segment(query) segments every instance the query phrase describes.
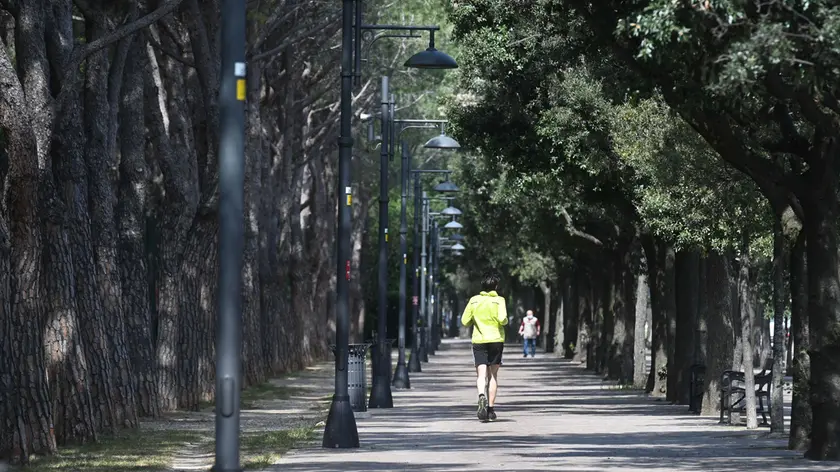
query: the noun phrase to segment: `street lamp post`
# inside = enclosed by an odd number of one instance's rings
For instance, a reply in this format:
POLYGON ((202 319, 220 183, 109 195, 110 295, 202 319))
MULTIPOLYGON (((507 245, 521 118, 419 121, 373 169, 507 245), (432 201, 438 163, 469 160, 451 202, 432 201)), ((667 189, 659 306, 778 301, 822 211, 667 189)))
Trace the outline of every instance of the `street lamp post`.
POLYGON ((341 197, 338 204, 336 288, 335 390, 326 423, 322 446, 326 448, 359 448, 359 438, 348 390, 349 322, 349 282, 351 275, 350 247, 351 241, 351 161, 353 141, 351 134, 353 61, 353 17, 355 0, 343 0, 340 114, 339 160, 338 167, 338 192, 341 197))
POLYGON ((215 451, 214 472, 241 472, 239 450, 241 372, 242 312, 241 280, 244 249, 244 220, 243 215, 244 193, 244 114, 246 69, 245 62, 245 45, 246 7, 243 1, 224 0, 222 4, 221 43, 221 77, 219 95, 219 233, 219 274, 216 355, 216 376, 215 451))
POLYGON ((439 244, 438 237, 438 230, 437 219, 432 223, 431 238, 432 244, 431 275, 430 279, 431 305, 431 312, 429 315, 430 321, 430 336, 431 340, 429 352, 434 355, 437 349, 437 313, 439 302, 437 291, 436 289, 438 281, 438 258, 439 254, 438 249, 439 244))
MULTIPOLYGON (((408 260, 407 251, 407 204, 409 176, 411 172, 410 154, 407 144, 402 140, 401 145, 401 161, 400 184, 401 195, 400 204, 400 253, 403 259, 400 266, 399 303, 398 360, 391 385, 395 388, 402 389, 410 388, 409 366, 407 365, 405 349, 406 339, 406 303, 407 289, 406 285, 408 260)), ((387 114, 384 106, 382 112, 382 120, 387 121, 388 125, 382 124, 382 136, 388 135, 387 143, 383 137, 382 143, 383 149, 387 149, 388 162, 393 157, 395 146, 402 133, 409 129, 416 128, 425 129, 436 128, 447 120, 407 119, 396 119, 394 115, 395 100, 391 97, 387 114)), ((374 372, 374 385, 385 380, 386 374, 390 374, 390 353, 382 358, 383 365, 388 365, 388 371, 374 372)), ((380 259, 380 271, 384 270, 387 278, 387 262, 380 259)), ((385 290, 380 290, 380 304, 385 303, 385 290)), ((387 205, 380 213, 380 219, 387 218, 387 205)), ((455 141, 448 138, 452 142, 448 142, 449 149, 459 146, 455 141)), ((387 183, 387 179, 382 179, 382 189, 387 183)), ((372 388, 371 397, 375 395, 376 388, 372 388)), ((379 331, 384 333, 385 328, 380 325, 379 331)), ((368 119, 369 115, 363 115, 363 119, 368 119)), ((371 123, 370 132, 372 136, 373 129, 371 123)), ((380 323, 385 320, 380 319, 380 323)))
POLYGON ((413 31, 429 31, 430 43, 426 50, 416 54, 406 61, 405 67, 428 69, 446 69, 457 68, 457 63, 449 56, 434 49, 434 33, 439 27, 380 25, 362 25, 362 0, 342 0, 342 34, 339 153, 338 174, 338 218, 336 244, 336 291, 335 312, 336 316, 335 381, 334 393, 326 423, 322 445, 326 448, 359 448, 358 432, 348 393, 349 321, 349 282, 351 275, 350 245, 351 241, 351 215, 352 195, 351 191, 352 121, 352 91, 354 75, 359 71, 353 55, 358 59, 361 53, 361 31, 390 30, 413 31))
POLYGON ((419 232, 420 210, 421 195, 420 194, 420 173, 414 173, 414 206, 413 259, 413 265, 414 271, 412 297, 412 324, 414 335, 414 339, 412 345, 412 352, 409 361, 408 370, 411 372, 421 372, 421 365, 420 361, 424 351, 422 342, 421 329, 419 323, 419 281, 420 275, 419 268, 420 246, 419 232))
POLYGON ((387 342, 387 292, 388 274, 387 270, 388 240, 388 218, 389 190, 388 181, 390 145, 392 130, 391 107, 389 91, 389 79, 386 75, 381 78, 381 140, 380 162, 379 257, 378 266, 379 291, 377 344, 378 348, 375 353, 379 358, 373 375, 371 391, 369 399, 369 408, 393 408, 393 402, 392 393, 390 387, 390 359, 391 349, 387 342))
POLYGON ((409 152, 405 142, 401 142, 401 164, 400 179, 401 183, 400 216, 400 252, 402 260, 400 267, 399 298, 399 321, 398 344, 398 360, 393 379, 393 387, 400 389, 406 389, 410 388, 409 370, 406 361, 405 345, 406 341, 406 309, 407 245, 407 217, 406 213, 407 199, 407 184, 409 169, 409 152))
POLYGON ((424 325, 423 330, 425 349, 421 362, 428 362, 429 347, 428 342, 429 334, 428 311, 428 305, 426 296, 427 280, 427 251, 426 238, 429 230, 428 219, 428 202, 425 190, 422 194, 422 218, 420 235, 421 237, 421 252, 420 289, 421 316, 424 325))

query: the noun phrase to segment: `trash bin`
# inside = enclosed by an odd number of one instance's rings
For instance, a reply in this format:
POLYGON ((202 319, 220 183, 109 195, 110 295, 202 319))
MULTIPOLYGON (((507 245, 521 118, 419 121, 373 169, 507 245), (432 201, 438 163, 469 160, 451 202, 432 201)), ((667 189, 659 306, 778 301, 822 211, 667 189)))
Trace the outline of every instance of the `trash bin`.
POLYGON ((367 405, 366 398, 367 394, 366 371, 366 355, 370 344, 349 344, 348 367, 348 392, 353 411, 358 412, 363 412, 367 411, 367 405))

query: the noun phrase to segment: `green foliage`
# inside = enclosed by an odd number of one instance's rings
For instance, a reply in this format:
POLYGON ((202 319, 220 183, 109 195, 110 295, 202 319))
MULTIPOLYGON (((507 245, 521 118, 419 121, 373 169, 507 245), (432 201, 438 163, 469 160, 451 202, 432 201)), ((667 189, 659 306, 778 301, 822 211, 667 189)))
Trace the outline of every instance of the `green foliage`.
MULTIPOLYGON (((680 247, 720 248, 737 246, 743 232, 755 236, 753 246, 766 254, 766 237, 772 214, 753 181, 724 164, 715 150, 679 112, 670 107, 650 77, 642 77, 625 63, 616 61, 609 46, 598 40, 598 27, 617 31, 609 17, 587 18, 575 10, 576 2, 477 0, 455 3, 451 17, 462 48, 459 94, 450 102, 450 113, 458 140, 473 151, 462 160, 457 177, 472 194, 467 203, 470 235, 486 265, 505 266, 525 284, 556 276, 559 260, 574 260, 583 253, 597 253, 596 247, 573 235, 570 226, 595 236, 611 248, 622 235, 648 230, 680 247), (516 227, 516 237, 507 236, 516 227)), ((675 50, 690 46, 685 27, 669 26, 666 13, 653 14, 635 4, 623 4, 611 18, 630 17, 635 10, 648 24, 623 31, 641 39, 641 32, 661 31, 661 37, 646 38, 639 51, 676 39, 675 50)), ((678 70, 675 75, 689 81, 695 80, 678 70)), ((690 102, 706 97, 685 95, 690 102)))
POLYGON ((771 74, 779 74, 804 84, 821 85, 840 76, 840 7, 834 1, 788 0, 758 4, 729 0, 697 2, 675 2, 666 0, 635 3, 638 9, 618 22, 618 32, 640 40, 638 47, 638 56, 651 61, 671 61, 690 52, 712 52, 706 57, 707 79, 712 87, 724 92, 752 91, 771 74))

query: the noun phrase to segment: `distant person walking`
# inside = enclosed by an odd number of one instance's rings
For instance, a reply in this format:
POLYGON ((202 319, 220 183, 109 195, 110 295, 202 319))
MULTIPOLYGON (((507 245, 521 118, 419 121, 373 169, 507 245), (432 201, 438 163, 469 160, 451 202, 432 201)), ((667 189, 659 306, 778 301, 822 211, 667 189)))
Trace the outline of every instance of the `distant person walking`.
POLYGON ((529 353, 532 358, 535 356, 536 348, 536 341, 540 334, 540 324, 538 319, 534 315, 532 310, 528 310, 525 317, 523 319, 519 329, 519 333, 523 338, 523 357, 527 357, 529 353))
POLYGON ((508 322, 505 300, 496 292, 499 282, 499 276, 494 273, 489 273, 483 277, 481 285, 482 291, 470 299, 461 318, 461 323, 466 327, 472 326, 472 347, 477 377, 476 385, 478 393, 478 406, 477 417, 483 422, 496 419, 496 414, 494 409, 498 386, 498 372, 501 364, 505 338, 504 327, 508 322))

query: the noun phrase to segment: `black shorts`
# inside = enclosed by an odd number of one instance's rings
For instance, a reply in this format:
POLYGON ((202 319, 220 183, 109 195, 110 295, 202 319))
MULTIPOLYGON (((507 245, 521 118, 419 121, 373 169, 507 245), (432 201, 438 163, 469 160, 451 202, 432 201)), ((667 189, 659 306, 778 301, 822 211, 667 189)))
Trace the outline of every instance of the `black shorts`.
POLYGON ((494 343, 472 344, 472 347, 475 366, 484 365, 501 365, 504 346, 503 342, 494 343))

